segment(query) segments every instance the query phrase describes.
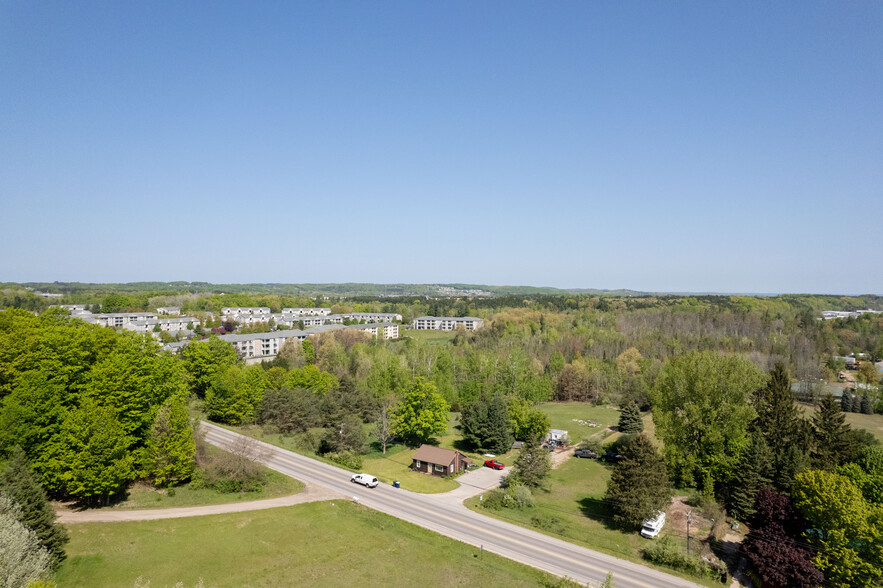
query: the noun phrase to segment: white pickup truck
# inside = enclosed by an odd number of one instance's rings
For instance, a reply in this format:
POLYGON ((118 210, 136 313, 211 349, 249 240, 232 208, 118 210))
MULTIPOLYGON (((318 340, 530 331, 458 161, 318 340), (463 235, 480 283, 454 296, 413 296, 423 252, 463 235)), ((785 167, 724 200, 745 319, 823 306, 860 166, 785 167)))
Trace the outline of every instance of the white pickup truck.
POLYGON ((358 483, 370 488, 373 488, 377 486, 378 482, 377 478, 365 473, 361 473, 359 474, 354 474, 350 480, 354 483, 358 483))

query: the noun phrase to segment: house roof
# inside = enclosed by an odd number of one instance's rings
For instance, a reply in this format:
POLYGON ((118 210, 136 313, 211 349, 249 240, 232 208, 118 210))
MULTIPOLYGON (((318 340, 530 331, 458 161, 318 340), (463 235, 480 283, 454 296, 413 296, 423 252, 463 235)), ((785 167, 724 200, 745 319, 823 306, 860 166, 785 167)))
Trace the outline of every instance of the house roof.
MULTIPOLYGON (((413 459, 435 464, 450 464, 458 452, 453 450, 446 449, 424 444, 414 454, 413 459)), ((471 461, 461 454, 461 461, 471 461)))

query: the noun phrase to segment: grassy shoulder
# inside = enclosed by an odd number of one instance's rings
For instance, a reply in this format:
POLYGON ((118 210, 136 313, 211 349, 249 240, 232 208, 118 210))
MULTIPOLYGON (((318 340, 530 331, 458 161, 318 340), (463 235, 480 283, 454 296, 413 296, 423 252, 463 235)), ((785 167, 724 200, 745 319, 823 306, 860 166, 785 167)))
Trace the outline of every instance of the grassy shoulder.
POLYGON ((303 483, 283 474, 265 468, 267 482, 259 491, 227 493, 221 493, 211 488, 196 488, 189 484, 170 489, 159 489, 149 484, 139 483, 130 488, 124 500, 108 508, 116 510, 149 509, 171 508, 225 504, 275 498, 300 493, 305 488, 303 483))
MULTIPOLYGON (((641 537, 638 532, 625 532, 613 526, 611 512, 603 500, 610 474, 610 467, 596 460, 571 458, 551 472, 547 490, 534 491, 536 506, 522 509, 502 509, 496 510, 483 508, 477 499, 470 499, 464 502, 467 507, 483 515, 490 516, 547 534, 585 547, 648 566, 709 586, 718 586, 722 584, 679 573, 673 570, 652 565, 641 557, 641 552, 648 544, 648 540, 641 537)), ((668 534, 672 529, 663 529, 661 536, 668 534)))
POLYGON ((90 523, 70 526, 71 540, 67 548, 68 556, 56 575, 59 586, 133 586, 140 576, 142 585, 171 586, 179 582, 188 587, 201 582, 206 586, 264 586, 309 585, 332 586, 369 585, 448 587, 467 585, 552 586, 559 580, 542 572, 486 552, 479 557, 478 549, 375 511, 343 501, 330 501, 243 513, 132 523, 90 523))

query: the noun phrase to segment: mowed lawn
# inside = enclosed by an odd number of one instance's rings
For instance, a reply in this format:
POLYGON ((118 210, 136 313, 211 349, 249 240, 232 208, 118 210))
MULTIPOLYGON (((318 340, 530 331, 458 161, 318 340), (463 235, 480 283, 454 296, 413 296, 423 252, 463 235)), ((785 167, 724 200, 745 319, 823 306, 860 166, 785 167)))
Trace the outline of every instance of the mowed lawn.
POLYGON ((148 484, 141 483, 133 485, 128 491, 126 499, 108 508, 115 510, 165 508, 171 508, 210 505, 259 500, 291 495, 303 491, 304 487, 303 483, 281 473, 265 468, 268 482, 259 492, 222 493, 206 488, 194 488, 189 484, 172 489, 158 489, 148 484))
POLYGON ((253 512, 145 522, 70 524, 71 540, 67 548, 68 556, 56 575, 59 587, 132 587, 140 576, 142 585, 159 588, 180 583, 189 588, 202 581, 205 587, 352 586, 536 586, 555 582, 552 576, 486 552, 479 557, 478 549, 347 501, 328 501, 253 512))
POLYGON ((609 426, 618 424, 620 413, 618 409, 595 405, 583 402, 548 402, 537 405, 541 410, 549 416, 552 428, 567 430, 571 444, 577 444, 583 439, 599 434, 609 426), (594 427, 582 424, 578 421, 591 422, 598 425, 594 427))
POLYGON ((879 440, 883 443, 883 415, 878 414, 870 415, 849 412, 851 413, 846 413, 846 421, 852 428, 857 429, 859 428, 864 429, 871 433, 879 440))
MULTIPOLYGON (((612 526, 612 513, 603 501, 612 466, 590 459, 570 458, 550 473, 548 491, 539 490, 534 492, 536 506, 532 508, 494 510, 482 508, 474 498, 463 503, 472 510, 567 540, 573 543, 687 578, 694 582, 710 586, 721 586, 711 581, 681 574, 669 569, 651 565, 641 558, 641 551, 649 543, 636 532, 624 532, 612 526)), ((669 529, 663 529, 662 536, 666 535, 669 529)))

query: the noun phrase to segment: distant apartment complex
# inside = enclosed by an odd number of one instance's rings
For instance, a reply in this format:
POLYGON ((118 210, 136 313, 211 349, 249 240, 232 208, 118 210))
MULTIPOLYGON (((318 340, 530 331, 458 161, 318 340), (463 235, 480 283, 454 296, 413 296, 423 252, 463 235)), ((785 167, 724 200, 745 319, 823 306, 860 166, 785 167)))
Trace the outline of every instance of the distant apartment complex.
POLYGON ((158 325, 159 330, 175 334, 181 331, 190 331, 201 323, 198 319, 191 317, 182 317, 178 318, 163 318, 149 319, 131 322, 122 327, 136 332, 145 333, 155 332, 158 325))
POLYGON ((443 317, 423 316, 414 319, 412 323, 412 328, 419 330, 439 330, 450 331, 462 326, 468 331, 473 331, 483 327, 483 320, 475 317, 443 317))
POLYGON ((822 311, 822 315, 823 319, 828 320, 842 318, 856 318, 864 314, 881 314, 882 311, 878 311, 867 309, 862 310, 850 311, 834 311, 830 310, 826 311, 822 311))
MULTIPOLYGON (((308 330, 281 330, 265 333, 219 335, 219 339, 231 343, 239 356, 247 360, 257 360, 271 359, 277 355, 286 341, 292 340, 301 342, 313 335, 326 332, 343 329, 350 329, 361 330, 375 337, 386 339, 394 339, 399 337, 398 325, 391 323, 373 323, 366 325, 324 325, 308 330)), ((183 347, 184 343, 173 343, 166 346, 166 349, 177 350, 183 347)))

